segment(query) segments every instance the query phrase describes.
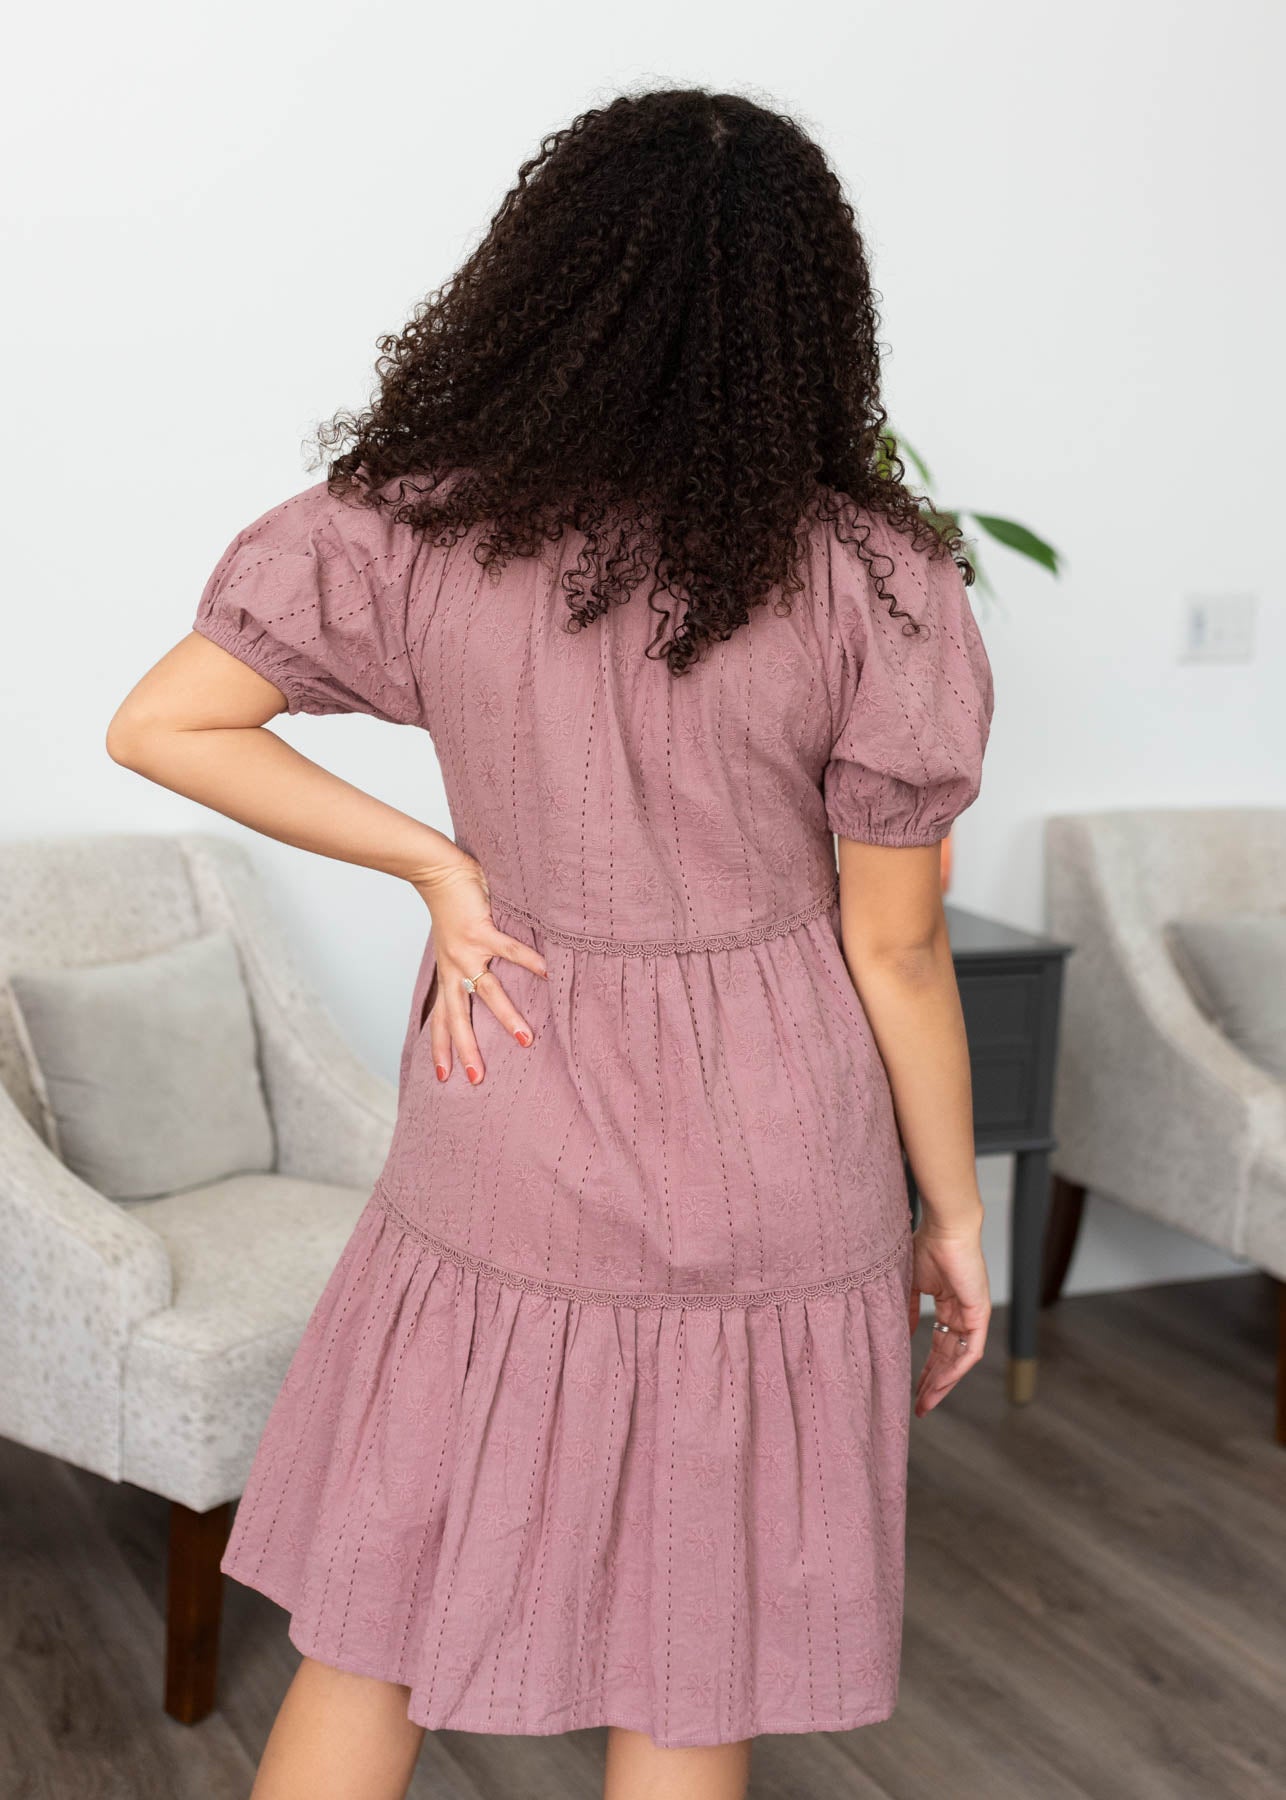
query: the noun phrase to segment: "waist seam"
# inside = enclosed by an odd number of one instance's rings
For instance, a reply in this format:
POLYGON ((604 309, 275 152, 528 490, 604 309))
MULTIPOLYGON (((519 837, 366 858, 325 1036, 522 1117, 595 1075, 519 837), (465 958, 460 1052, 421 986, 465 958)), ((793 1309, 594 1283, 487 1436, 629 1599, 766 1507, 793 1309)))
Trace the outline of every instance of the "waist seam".
POLYGON ((652 957, 693 952, 739 948, 789 933, 829 910, 839 900, 837 879, 829 888, 789 914, 772 920, 758 922, 728 932, 702 935, 679 940, 652 939, 644 940, 619 939, 569 931, 551 924, 530 909, 491 889, 490 898, 493 906, 521 918, 550 941, 606 955, 652 957))
POLYGON ((395 1228, 435 1255, 481 1277, 500 1285, 580 1304, 644 1310, 667 1308, 735 1310, 795 1303, 824 1297, 868 1285, 889 1272, 908 1266, 912 1238, 909 1218, 894 1242, 880 1255, 863 1266, 800 1283, 745 1290, 718 1290, 707 1286, 661 1290, 596 1288, 538 1277, 504 1267, 453 1244, 426 1229, 400 1207, 381 1178, 370 1195, 370 1203, 384 1213, 395 1228))

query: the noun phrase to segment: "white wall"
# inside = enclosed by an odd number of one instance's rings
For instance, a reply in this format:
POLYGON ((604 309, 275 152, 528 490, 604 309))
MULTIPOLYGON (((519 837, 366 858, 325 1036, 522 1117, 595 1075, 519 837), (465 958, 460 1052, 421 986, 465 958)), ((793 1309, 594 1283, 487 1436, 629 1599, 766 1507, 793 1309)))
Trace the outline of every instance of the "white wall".
MULTIPOLYGON (((1040 822, 1048 812, 1117 804, 1286 801, 1286 714, 1278 695, 1286 630, 1278 531, 1281 238, 1276 230, 1283 11, 1269 0, 1032 7, 1019 1, 742 8, 680 6, 440 9, 398 0, 369 4, 87 7, 25 12, 6 121, 11 253, 6 340, 7 658, 1 751, 6 835, 107 829, 234 828, 116 768, 102 753, 102 731, 119 696, 188 627, 201 584, 237 528, 312 479, 298 448, 313 421, 364 396, 376 338, 450 273, 543 133, 626 84, 704 81, 792 109, 826 145, 850 186, 874 251, 893 416, 936 466, 941 497, 1019 516, 1051 536, 1069 558, 1059 584, 998 551, 990 559, 1004 609, 982 613, 1000 694, 984 795, 960 826, 954 899, 1022 925, 1041 923, 1040 822), (1262 598, 1260 653, 1253 665, 1200 671, 1175 659, 1184 593, 1250 589, 1262 598)), ((307 966, 364 1054, 392 1072, 425 923, 420 902, 385 879, 256 842, 307 966)), ((358 719, 294 720, 281 728, 319 760, 449 830, 431 747, 418 735, 358 719)), ((1077 1283, 1102 1286, 1227 1265, 1185 1241, 1103 1206, 1082 1249, 1077 1283)), ((1005 1291, 1000 1166, 988 1165, 997 1292, 1005 1291)))

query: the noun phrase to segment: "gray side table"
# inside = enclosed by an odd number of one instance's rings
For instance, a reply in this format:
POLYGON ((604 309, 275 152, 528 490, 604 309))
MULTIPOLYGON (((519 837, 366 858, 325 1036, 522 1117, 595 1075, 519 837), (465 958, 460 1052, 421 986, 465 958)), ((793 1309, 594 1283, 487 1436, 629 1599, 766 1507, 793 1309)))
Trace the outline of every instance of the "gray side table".
MULTIPOLYGON (((1042 1254, 1050 1184, 1049 1158, 1054 1145, 1051 1118, 1063 966, 1072 946, 948 905, 945 909, 968 1040, 972 1075, 975 1144, 978 1154, 1014 1155, 1008 1384, 1010 1400, 1023 1404, 1034 1397, 1036 1382, 1036 1331, 1041 1288, 1042 1254)), ((908 1168, 908 1185, 914 1217, 919 1213, 918 1194, 908 1168)))

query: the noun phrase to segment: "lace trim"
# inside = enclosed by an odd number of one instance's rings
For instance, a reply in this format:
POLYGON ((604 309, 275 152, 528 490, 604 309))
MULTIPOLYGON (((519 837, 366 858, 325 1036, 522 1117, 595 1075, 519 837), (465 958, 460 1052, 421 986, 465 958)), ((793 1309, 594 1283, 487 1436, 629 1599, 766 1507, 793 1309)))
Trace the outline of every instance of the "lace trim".
POLYGON ((627 940, 576 933, 549 924, 529 909, 491 890, 489 896, 493 907, 518 916, 537 929, 549 940, 585 950, 620 956, 651 956, 739 948, 790 932, 830 909, 838 900, 838 881, 828 889, 786 917, 759 923, 728 932, 680 940, 627 940))
POLYGON ((910 1226, 889 1251, 863 1268, 802 1284, 744 1292, 718 1292, 700 1289, 677 1291, 605 1290, 562 1283, 511 1271, 450 1244, 411 1220, 378 1183, 371 1197, 398 1229, 420 1242, 438 1256, 506 1286, 583 1304, 646 1309, 663 1307, 738 1309, 806 1300, 863 1285, 899 1265, 910 1247, 910 1226))

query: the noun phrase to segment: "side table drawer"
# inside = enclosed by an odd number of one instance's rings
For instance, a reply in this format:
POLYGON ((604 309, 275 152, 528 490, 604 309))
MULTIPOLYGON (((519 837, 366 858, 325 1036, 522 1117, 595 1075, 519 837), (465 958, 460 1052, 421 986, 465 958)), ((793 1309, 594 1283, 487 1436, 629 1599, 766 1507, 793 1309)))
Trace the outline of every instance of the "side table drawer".
POLYGON ((1016 967, 1012 958, 1000 967, 972 963, 956 971, 969 1045, 972 1076, 975 1137, 983 1148, 987 1140, 1036 1135, 1042 1130, 1045 1022, 1048 1014, 1047 966, 1016 967))

